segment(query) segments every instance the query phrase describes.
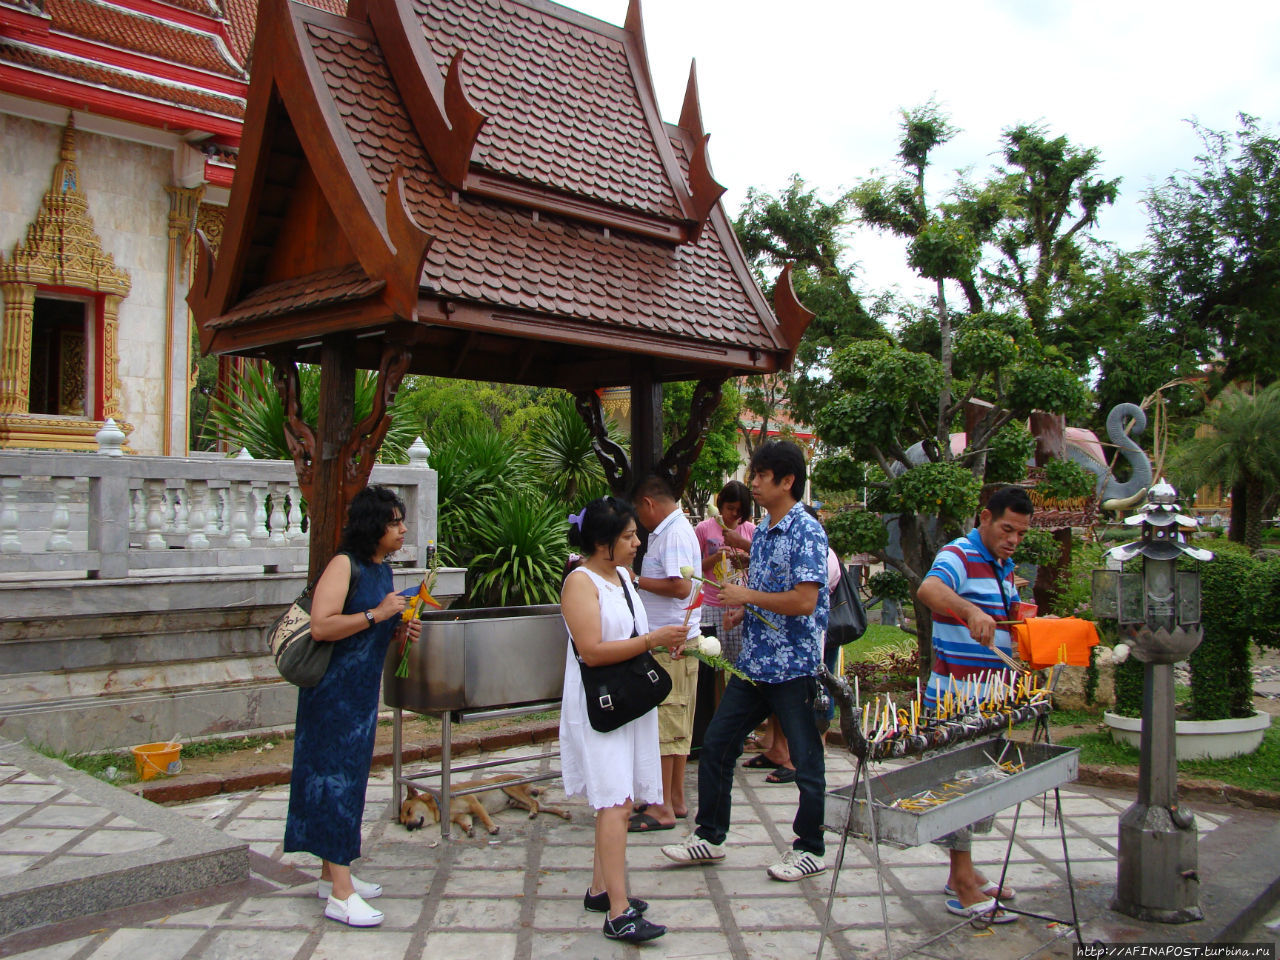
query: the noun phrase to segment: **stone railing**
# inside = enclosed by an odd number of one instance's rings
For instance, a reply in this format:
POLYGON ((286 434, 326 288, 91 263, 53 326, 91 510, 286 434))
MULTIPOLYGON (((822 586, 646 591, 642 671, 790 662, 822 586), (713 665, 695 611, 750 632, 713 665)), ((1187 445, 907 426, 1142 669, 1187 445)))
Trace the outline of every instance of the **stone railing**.
MULTIPOLYGON (((120 456, 117 448, 104 444, 97 453, 0 451, 0 575, 40 576, 81 573, 90 580, 258 569, 273 574, 307 569, 308 544, 301 498, 292 461, 255 461, 244 452, 239 458, 120 456)), ((418 440, 411 451, 409 466, 375 464, 370 482, 391 486, 406 502, 406 547, 391 560, 420 568, 436 538, 437 477, 427 464, 427 448, 418 440)))

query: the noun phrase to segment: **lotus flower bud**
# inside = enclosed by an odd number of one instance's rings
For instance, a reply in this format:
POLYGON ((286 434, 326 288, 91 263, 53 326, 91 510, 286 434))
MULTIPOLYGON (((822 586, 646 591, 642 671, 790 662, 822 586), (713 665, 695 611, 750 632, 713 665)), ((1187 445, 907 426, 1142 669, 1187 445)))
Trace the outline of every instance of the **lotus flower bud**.
POLYGON ((708 656, 715 657, 721 654, 721 645, 718 639, 713 636, 702 636, 698 638, 697 644, 698 650, 708 656))
POLYGON ((1124 662, 1129 656, 1131 649, 1129 645, 1125 643, 1118 643, 1112 648, 1113 661, 1118 664, 1124 662))
POLYGON ((682 566, 680 569, 680 574, 683 579, 694 579, 694 570, 692 566, 682 566))

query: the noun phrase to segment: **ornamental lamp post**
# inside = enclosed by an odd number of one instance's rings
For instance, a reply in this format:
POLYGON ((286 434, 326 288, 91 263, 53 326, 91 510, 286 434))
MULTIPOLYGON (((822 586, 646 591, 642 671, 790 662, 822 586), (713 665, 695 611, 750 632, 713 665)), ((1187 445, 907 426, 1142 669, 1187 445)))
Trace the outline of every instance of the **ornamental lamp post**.
POLYGON ((1117 886, 1110 908, 1141 920, 1174 923, 1196 921, 1204 918, 1198 901, 1197 834, 1193 813, 1177 804, 1173 663, 1186 659, 1202 640, 1200 576, 1198 570, 1177 570, 1177 561, 1184 556, 1200 561, 1212 561, 1214 553, 1188 545, 1180 528, 1197 526, 1198 520, 1181 512, 1176 490, 1163 479, 1149 490, 1146 503, 1123 523, 1141 527, 1141 540, 1109 549, 1103 556, 1120 568, 1095 570, 1092 583, 1093 607, 1099 617, 1117 621, 1120 638, 1129 644, 1134 657, 1145 665, 1138 798, 1120 818, 1117 886), (1123 572, 1123 563, 1142 556, 1141 572, 1123 572))

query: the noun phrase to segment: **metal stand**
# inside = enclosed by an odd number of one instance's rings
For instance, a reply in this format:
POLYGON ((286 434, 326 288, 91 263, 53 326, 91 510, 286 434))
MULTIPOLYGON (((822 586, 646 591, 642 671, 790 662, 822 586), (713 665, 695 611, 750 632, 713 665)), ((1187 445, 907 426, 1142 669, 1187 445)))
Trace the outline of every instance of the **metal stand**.
MULTIPOLYGON (((880 859, 877 820, 872 802, 871 781, 864 757, 857 757, 853 781, 839 848, 831 878, 821 936, 815 960, 821 960, 827 940, 832 932, 832 909, 850 835, 852 831, 859 779, 863 781, 867 808, 872 866, 876 874, 888 960, 894 960, 887 905, 880 859)), ((1080 928, 1064 820, 1062 816, 1059 788, 1054 785, 1055 811, 1059 824, 1071 909, 1071 920, 1015 909, 1001 902, 992 907, 991 917, 997 909, 1025 916, 1068 925, 1073 929, 1078 943, 1084 945, 1080 928)), ((901 956, 917 952, 968 923, 980 930, 990 927, 990 917, 975 917, 960 920, 940 933, 909 948, 901 956)), ((1000 874, 999 886, 1003 889, 1016 833, 1022 803, 1018 802, 1000 874)), ((1042 739, 1046 743, 1050 742, 1047 714, 1039 714, 1032 732, 1032 742, 1042 739)))
MULTIPOLYGON (((441 839, 451 840, 451 798, 482 792, 493 786, 474 787, 457 790, 452 789, 452 773, 493 768, 519 763, 524 763, 559 758, 558 750, 520 757, 475 762, 456 766, 452 763, 452 723, 469 720, 490 719, 520 715, 552 709, 560 704, 558 700, 512 708, 467 712, 449 711, 433 714, 441 719, 441 758, 440 767, 409 775, 403 773, 402 708, 393 708, 393 791, 391 817, 397 817, 402 800, 402 786, 440 777, 440 787, 423 785, 423 789, 435 797, 440 809, 441 839)), ((506 781, 507 786, 537 782, 560 777, 560 771, 553 770, 506 781)))

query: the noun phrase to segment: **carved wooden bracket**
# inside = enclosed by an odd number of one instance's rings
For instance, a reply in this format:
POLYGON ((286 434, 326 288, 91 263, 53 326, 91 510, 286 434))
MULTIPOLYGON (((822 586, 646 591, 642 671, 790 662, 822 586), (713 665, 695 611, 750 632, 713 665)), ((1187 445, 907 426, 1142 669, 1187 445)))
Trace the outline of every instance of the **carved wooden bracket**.
POLYGON ((395 315, 410 321, 416 319, 419 290, 423 266, 428 251, 434 240, 417 222, 409 206, 405 192, 403 166, 397 165, 393 170, 386 197, 385 212, 388 236, 394 248, 393 259, 386 276, 386 298, 395 315))
POLYGON ((626 452, 609 438, 599 394, 592 390, 574 392, 575 404, 577 411, 588 427, 592 438, 593 449, 604 470, 609 485, 615 496, 625 497, 629 492, 632 482, 632 469, 626 452))
POLYGON ((695 389, 691 403, 690 417, 683 433, 667 450, 655 471, 669 483, 677 498, 683 495, 692 466, 699 455, 708 433, 712 417, 721 400, 723 384, 722 380, 700 380, 695 389))
POLYGON ((351 435, 342 447, 341 456, 344 474, 344 484, 348 490, 358 490, 366 485, 376 458, 376 453, 391 426, 391 417, 387 411, 393 401, 411 361, 411 351, 403 346, 389 343, 383 350, 379 368, 378 388, 370 414, 352 429, 351 435))
POLYGON ((296 362, 286 354, 280 354, 273 358, 273 381, 283 403, 285 419, 284 424, 285 439, 295 466, 301 492, 308 501, 312 500, 314 476, 314 462, 317 445, 316 435, 309 425, 302 419, 299 375, 296 362))
POLYGON ((788 262, 776 281, 773 300, 780 330, 788 351, 785 358, 784 369, 790 370, 800 341, 805 331, 816 314, 808 309, 799 301, 791 281, 794 264, 788 262))

